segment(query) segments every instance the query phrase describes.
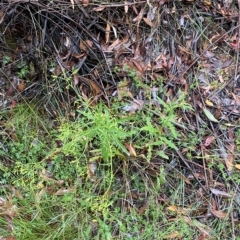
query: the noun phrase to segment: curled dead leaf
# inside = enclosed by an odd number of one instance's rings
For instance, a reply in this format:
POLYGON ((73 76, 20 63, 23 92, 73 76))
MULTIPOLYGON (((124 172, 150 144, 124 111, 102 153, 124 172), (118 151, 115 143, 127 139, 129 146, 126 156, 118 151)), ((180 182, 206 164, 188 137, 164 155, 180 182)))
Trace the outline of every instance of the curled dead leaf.
POLYGON ((218 211, 214 209, 211 209, 211 211, 213 214, 215 216, 220 219, 225 219, 228 215, 229 214, 222 212, 224 211, 218 211))

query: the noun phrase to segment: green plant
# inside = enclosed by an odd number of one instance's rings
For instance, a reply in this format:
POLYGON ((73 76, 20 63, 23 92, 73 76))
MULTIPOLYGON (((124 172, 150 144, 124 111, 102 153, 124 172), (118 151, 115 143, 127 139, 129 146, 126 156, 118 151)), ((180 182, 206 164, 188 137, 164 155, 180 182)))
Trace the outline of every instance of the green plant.
POLYGON ((29 68, 26 62, 24 61, 22 61, 17 64, 18 71, 19 69, 18 74, 18 76, 21 78, 27 77, 26 76, 29 72, 29 68))
POLYGON ((126 132, 124 129, 124 124, 128 119, 119 119, 112 117, 109 110, 101 104, 97 106, 98 107, 85 109, 84 111, 78 110, 79 115, 77 120, 74 123, 68 122, 62 124, 59 129, 60 133, 59 136, 59 140, 63 142, 63 146, 61 150, 64 154, 70 154, 76 157, 82 156, 92 150, 95 150, 96 154, 99 150, 100 155, 96 156, 96 159, 100 157, 104 160, 105 163, 111 163, 112 158, 117 155, 121 153, 129 154, 128 153, 124 145, 124 141, 129 137, 133 135, 134 131, 130 131, 126 132))
POLYGON ((5 55, 4 57, 3 55, 3 59, 2 62, 3 60, 3 65, 5 65, 11 62, 11 57, 7 55, 5 55))

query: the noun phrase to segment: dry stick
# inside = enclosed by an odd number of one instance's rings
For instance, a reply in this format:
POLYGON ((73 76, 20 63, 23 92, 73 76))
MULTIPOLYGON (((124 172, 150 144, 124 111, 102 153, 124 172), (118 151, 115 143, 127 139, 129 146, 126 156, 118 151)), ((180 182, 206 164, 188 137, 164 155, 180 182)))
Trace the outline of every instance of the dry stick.
MULTIPOLYGON (((206 163, 205 159, 206 159, 203 147, 201 146, 202 161, 203 165, 205 180, 207 189, 209 189, 209 187, 207 173, 206 169, 209 169, 207 168, 206 167, 206 163)), ((200 118, 199 114, 196 114, 196 120, 197 124, 198 132, 200 132, 199 129, 200 129, 199 126, 199 118, 200 118)), ((194 104, 196 110, 196 105, 195 98, 193 98, 194 100, 194 104)), ((202 103, 204 104, 204 108, 205 106, 204 102, 201 95, 202 103)))
MULTIPOLYGON (((239 28, 240 30, 240 23, 238 24, 234 27, 232 28, 228 31, 218 38, 213 42, 198 56, 190 65, 179 77, 180 79, 183 78, 183 77, 194 65, 211 47, 220 40, 228 34, 237 28, 239 28)), ((172 77, 172 79, 170 81, 174 79, 172 77)), ((176 77, 175 75, 174 77, 176 77)))
MULTIPOLYGON (((202 146, 201 148, 201 153, 203 157, 202 159, 204 172, 205 180, 207 189, 209 189, 208 179, 207 177, 206 166, 205 157, 202 146)), ((201 117, 197 114, 195 116, 197 126, 198 132, 200 132, 199 129, 200 129, 199 124, 199 119, 197 119, 201 117)), ((196 104, 195 99, 196 98, 192 97, 194 106, 194 109, 196 109, 196 104)))
POLYGON ((202 184, 199 180, 195 175, 195 174, 191 168, 187 161, 183 156, 179 150, 176 150, 177 155, 178 155, 185 165, 191 172, 193 175, 193 176, 195 179, 199 184, 201 186, 205 193, 209 194, 209 193, 202 184))
MULTIPOLYGON (((197 57, 190 65, 180 76, 179 78, 182 78, 187 72, 187 71, 191 69, 194 65, 203 55, 205 53, 216 43, 225 36, 237 28, 239 28, 240 30, 240 21, 239 24, 228 31, 217 39, 212 43, 197 57)), ((198 179, 194 174, 191 168, 185 159, 182 155, 177 149, 176 152, 183 162, 188 168, 192 173, 194 177, 206 193, 208 194, 207 190, 206 190, 198 179)), ((237 0, 239 1, 240 1, 240 0, 237 0)))
MULTIPOLYGON (((239 21, 238 25, 234 27, 221 36, 212 43, 196 58, 185 71, 181 74, 179 78, 181 79, 184 75, 185 74, 186 74, 188 70, 190 70, 193 65, 194 67, 194 65, 203 55, 205 53, 216 43, 222 38, 237 28, 239 29, 239 37, 240 35, 240 11, 239 13, 239 21)), ((205 189, 197 178, 194 174, 189 165, 186 161, 182 155, 179 151, 176 151, 179 156, 184 163, 189 169, 193 174, 194 177, 202 187, 206 193, 208 193, 206 189, 205 189)), ((235 75, 234 79, 236 79, 236 74, 238 69, 236 64, 235 75)), ((240 0, 238 0, 239 5, 240 7, 240 0)), ((238 54, 237 55, 237 63, 238 61, 238 54)), ((240 43, 238 40, 238 47, 240 43)), ((205 173, 205 177, 206 175, 206 171, 204 171, 205 173)), ((238 53, 239 53, 239 47, 238 49, 238 53)), ((204 168, 205 170, 205 165, 204 168)))
MULTIPOLYGON (((237 84, 238 68, 239 70, 238 64, 239 60, 239 56, 240 40, 240 0, 238 0, 238 6, 239 10, 238 17, 238 25, 234 28, 229 30, 227 33, 231 30, 238 28, 238 34, 237 45, 236 58, 235 69, 233 81, 234 81, 233 87, 232 91, 235 92, 234 90, 234 86, 238 85, 237 84)), ((233 211, 231 211, 231 216, 232 232, 232 239, 236 239, 235 230, 235 225, 233 215, 233 211)), ((211 122, 211 127, 214 132, 215 132, 213 126, 211 122)), ((217 140, 218 141, 219 141, 218 137, 217 140)))
MULTIPOLYGON (((105 4, 103 1, 100 5, 98 4, 94 4, 94 3, 90 5, 97 5, 99 7, 105 7, 103 8, 108 7, 108 8, 111 7, 122 7, 136 5, 141 4, 148 3, 148 0, 146 3, 146 0, 144 1, 136 2, 130 3, 132 2, 128 2, 116 4, 112 3, 114 4, 105 4)), ((153 2, 157 2, 159 1, 155 1, 153 2)))
MULTIPOLYGON (((237 49, 236 63, 235 68, 234 79, 233 90, 231 91, 235 92, 234 90, 234 86, 237 86, 237 82, 238 68, 239 56, 240 40, 239 41, 240 37, 240 0, 238 0, 238 10, 239 8, 238 17, 238 32, 237 49)), ((235 232, 235 226, 233 216, 233 212, 232 210, 231 215, 232 232, 232 238, 235 240, 236 237, 235 232)))
POLYGON ((209 188, 208 179, 207 175, 206 166, 205 156, 203 147, 201 145, 201 153, 203 157, 202 160, 204 172, 206 186, 208 190, 209 188))
MULTIPOLYGON (((240 0, 238 0, 238 6, 239 10, 238 17, 238 36, 237 45, 237 49, 236 53, 237 53, 236 59, 235 72, 234 77, 234 81, 233 88, 234 88, 234 85, 235 87, 237 83, 238 67, 239 69, 238 65, 239 59, 239 55, 240 39, 240 0)), ((235 92, 234 89, 233 89, 233 92, 235 92)))

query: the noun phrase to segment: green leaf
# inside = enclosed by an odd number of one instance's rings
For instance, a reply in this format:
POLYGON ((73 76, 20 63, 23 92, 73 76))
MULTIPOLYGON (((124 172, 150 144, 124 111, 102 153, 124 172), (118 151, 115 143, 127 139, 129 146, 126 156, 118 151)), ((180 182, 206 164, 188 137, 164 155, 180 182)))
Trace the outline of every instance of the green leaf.
POLYGON ((208 109, 204 108, 203 110, 205 115, 206 115, 206 116, 210 121, 218 123, 219 122, 212 114, 208 109))
POLYGON ((163 158, 168 160, 169 159, 168 155, 165 154, 164 151, 157 151, 157 155, 163 158))

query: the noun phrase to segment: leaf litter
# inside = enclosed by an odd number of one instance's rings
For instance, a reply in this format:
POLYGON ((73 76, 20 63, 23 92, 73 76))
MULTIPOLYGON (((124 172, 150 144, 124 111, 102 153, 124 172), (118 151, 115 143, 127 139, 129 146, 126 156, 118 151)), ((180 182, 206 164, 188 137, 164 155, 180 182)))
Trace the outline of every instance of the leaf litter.
MULTIPOLYGON (((219 203, 221 198, 233 198, 237 202, 235 195, 240 195, 236 178, 232 178, 230 186, 225 183, 222 171, 230 177, 239 173, 239 139, 238 132, 240 109, 240 86, 238 65, 239 41, 239 16, 236 3, 232 1, 185 1, 146 1, 103 4, 95 1, 92 6, 88 1, 77 1, 69 0, 58 4, 33 1, 29 3, 18 1, 9 4, 4 0, 0 10, 0 22, 5 28, 4 38, 0 38, 3 49, 0 53, 2 59, 0 77, 2 87, 0 97, 0 108, 13 109, 23 101, 30 102, 37 97, 41 99, 44 92, 46 92, 45 84, 42 80, 43 73, 37 67, 38 61, 44 65, 44 58, 38 53, 41 48, 50 51, 49 58, 54 66, 51 70, 57 77, 62 76, 69 81, 61 82, 63 89, 72 86, 73 91, 57 91, 59 83, 53 81, 47 88, 56 91, 54 101, 65 108, 66 114, 74 116, 71 112, 73 104, 79 94, 91 105, 97 104, 100 100, 111 106, 110 102, 116 98, 123 105, 120 111, 135 115, 149 108, 153 114, 152 123, 165 118, 161 111, 179 98, 180 91, 186 94, 186 101, 193 107, 190 112, 175 108, 176 117, 173 121, 181 133, 181 137, 190 140, 190 125, 201 140, 196 145, 167 151, 161 146, 162 159, 153 155, 150 162, 145 161, 146 149, 138 149, 137 143, 124 143, 135 169, 144 174, 136 159, 139 158, 145 172, 151 172, 159 176, 159 166, 164 158, 164 164, 173 157, 178 159, 180 172, 184 168, 184 173, 174 175, 188 183, 184 190, 186 196, 193 196, 186 204, 190 205, 198 201, 206 211, 200 214, 202 218, 230 219, 230 213, 233 208, 224 200, 229 212, 224 211, 219 203), (13 28, 17 20, 9 17, 30 7, 30 14, 37 13, 46 24, 39 29, 44 34, 40 34, 32 25, 32 30, 36 32, 35 37, 30 35, 28 29, 23 25, 19 31, 13 28), (46 11, 54 19, 60 19, 54 32, 55 22, 45 19, 39 9, 46 11), (207 205, 204 199, 210 199, 210 194, 214 197, 207 205), (18 63, 23 57, 25 62, 19 67, 18 63), (51 32, 52 41, 45 37, 51 32), (21 31, 24 37, 17 39, 21 31), (71 9, 65 7, 70 3, 71 9), (11 59, 4 58, 7 54, 11 59), (210 217, 207 208, 212 213, 210 217), (215 163, 218 167, 212 167, 215 163)), ((198 219, 198 213, 189 218, 186 206, 170 205, 167 209, 176 213, 189 225, 198 229, 201 240, 211 236, 212 229, 198 219)), ((39 202, 44 192, 59 196, 73 192, 72 186, 65 188, 61 185, 65 182, 47 174, 39 173, 40 178, 53 186, 43 186, 37 194, 39 202)), ((8 222, 10 233, 13 229, 12 218, 16 217, 14 205, 2 198, 1 207, 8 222)), ((98 184, 97 168, 98 156, 87 163, 87 174, 91 184, 98 184)), ((44 105, 45 111, 52 113, 51 116, 57 116, 55 105, 47 101, 44 105)), ((165 239, 173 239, 182 235, 177 231, 173 231, 165 239)), ((138 209, 142 215, 147 211, 148 204, 144 204, 138 209)), ((4 133, 10 135, 14 131, 1 124, 4 133)), ((171 176, 175 173, 172 167, 167 181, 172 182, 171 176)), ((130 194, 129 201, 140 199, 130 194)), ((157 130, 161 135, 162 130, 160 126, 157 130)), ((132 190, 127 180, 126 185, 132 190)), ((231 218, 232 224, 237 219, 231 218)), ((38 19, 32 18, 36 24, 38 19)))

